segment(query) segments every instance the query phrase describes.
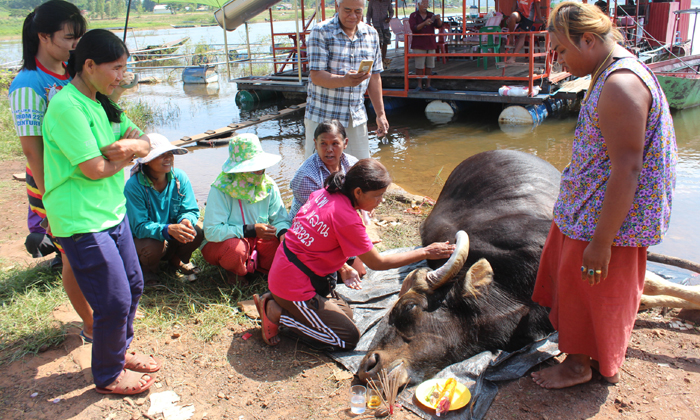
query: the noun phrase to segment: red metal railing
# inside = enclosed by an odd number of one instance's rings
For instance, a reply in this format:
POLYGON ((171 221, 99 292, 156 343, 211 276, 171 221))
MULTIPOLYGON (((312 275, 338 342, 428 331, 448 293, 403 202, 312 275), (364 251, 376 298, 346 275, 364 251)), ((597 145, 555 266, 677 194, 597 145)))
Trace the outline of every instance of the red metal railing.
POLYGON ((481 33, 475 32, 450 33, 434 34, 404 34, 404 87, 403 92, 394 90, 385 90, 384 95, 391 96, 407 97, 409 89, 409 80, 427 78, 432 79, 455 80, 484 80, 493 81, 526 82, 532 96, 535 81, 550 77, 553 58, 553 53, 549 48, 549 33, 545 31, 536 31, 534 32, 518 32, 514 33, 508 32, 481 33), (500 76, 458 75, 409 75, 409 59, 417 57, 439 57, 456 58, 501 57, 505 61, 511 57, 528 57, 528 76, 505 76, 505 65, 500 76), (528 53, 510 53, 506 52, 492 53, 471 52, 449 53, 413 53, 409 51, 410 44, 408 36, 443 36, 447 37, 458 36, 463 38, 469 36, 489 36, 525 36, 529 37, 528 53), (534 74, 535 58, 544 58, 544 72, 540 74, 534 74), (534 53, 536 37, 544 37, 544 52, 534 53))
MULTIPOLYGON (((271 40, 272 42, 271 51, 273 58, 273 69, 274 73, 279 73, 283 71, 288 64, 295 66, 301 64, 303 72, 307 71, 308 61, 306 57, 306 37, 311 33, 308 29, 316 16, 316 9, 307 22, 305 18, 304 2, 301 0, 301 20, 304 25, 303 29, 299 33, 299 39, 297 39, 296 32, 289 32, 275 33, 274 30, 272 8, 269 9, 269 18, 271 30, 271 40), (285 36, 292 40, 294 44, 290 47, 276 45, 275 37, 285 36), (285 54, 287 58, 277 59, 277 51, 281 51, 285 54), (300 42, 300 48, 299 49, 301 57, 294 58, 297 54, 297 42, 300 42)), ((325 9, 322 8, 322 17, 325 17, 325 9)))

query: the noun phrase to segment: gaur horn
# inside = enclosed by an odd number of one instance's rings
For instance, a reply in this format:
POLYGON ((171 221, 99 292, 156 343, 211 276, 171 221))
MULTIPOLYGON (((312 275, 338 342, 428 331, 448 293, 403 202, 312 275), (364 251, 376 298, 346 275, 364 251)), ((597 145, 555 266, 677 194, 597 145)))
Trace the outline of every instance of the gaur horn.
POLYGON ((432 290, 436 290, 444 284, 461 270, 467 258, 469 250, 469 238, 466 232, 460 230, 456 234, 456 249, 447 262, 439 268, 427 274, 427 283, 432 290))

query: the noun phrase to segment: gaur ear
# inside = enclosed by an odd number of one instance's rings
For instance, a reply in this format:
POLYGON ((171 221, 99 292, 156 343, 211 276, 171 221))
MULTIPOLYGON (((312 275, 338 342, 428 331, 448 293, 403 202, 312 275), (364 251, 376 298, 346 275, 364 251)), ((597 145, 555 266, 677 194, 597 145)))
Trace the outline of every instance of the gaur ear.
POLYGON ((490 264, 487 260, 482 258, 473 265, 470 268, 465 276, 463 294, 468 297, 470 296, 477 297, 484 291, 486 287, 490 285, 493 280, 493 270, 490 264))

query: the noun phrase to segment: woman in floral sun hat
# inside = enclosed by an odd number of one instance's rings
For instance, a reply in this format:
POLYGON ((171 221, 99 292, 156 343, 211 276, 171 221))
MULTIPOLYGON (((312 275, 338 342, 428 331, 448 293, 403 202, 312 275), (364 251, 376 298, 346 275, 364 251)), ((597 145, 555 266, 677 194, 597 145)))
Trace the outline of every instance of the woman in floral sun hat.
POLYGON ((206 243, 202 249, 203 258, 212 265, 220 266, 226 270, 228 283, 246 285, 245 275, 254 271, 258 271, 266 274, 271 266, 274 255, 282 237, 290 226, 290 220, 280 195, 279 189, 274 180, 265 173, 265 169, 280 162, 280 156, 264 152, 258 138, 254 134, 246 133, 232 138, 229 144, 229 157, 222 167, 222 172, 213 183, 208 196, 203 224, 206 243))

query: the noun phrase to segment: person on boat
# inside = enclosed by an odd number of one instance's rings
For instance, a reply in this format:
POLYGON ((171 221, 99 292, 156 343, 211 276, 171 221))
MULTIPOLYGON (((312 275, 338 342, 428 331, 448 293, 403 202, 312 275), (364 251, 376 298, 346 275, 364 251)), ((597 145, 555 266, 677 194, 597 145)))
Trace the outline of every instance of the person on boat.
POLYGON ((55 94, 72 81, 65 66, 80 37, 86 32, 87 24, 76 5, 62 0, 50 0, 35 8, 25 19, 22 31, 22 45, 23 59, 22 68, 11 84, 9 90, 9 100, 16 131, 28 163, 26 167, 26 185, 29 203, 28 228, 30 232, 25 242, 26 249, 35 258, 57 253, 51 265, 62 270, 62 281, 68 298, 83 322, 83 328, 80 334, 88 341, 92 340, 93 323, 92 310, 79 288, 70 265, 58 244, 41 225, 46 216, 42 198, 45 191, 44 176, 42 125, 48 104, 55 94))
MULTIPOLYGON (((429 0, 421 0, 418 4, 418 10, 412 13, 409 18, 409 21, 412 33, 417 34, 427 34, 434 35, 436 28, 442 27, 442 21, 440 15, 428 11, 429 4, 429 0)), ((413 53, 426 54, 435 54, 437 47, 435 36, 413 36, 411 43, 411 48, 413 53)), ((435 69, 435 56, 429 57, 415 57, 415 63, 416 75, 431 75, 433 67, 435 69)), ((438 90, 431 86, 430 78, 425 78, 425 88, 423 88, 422 79, 418 79, 417 91, 425 90, 434 92, 438 90)))
POLYGON ((161 368, 161 362, 153 357, 127 351, 134 337, 133 322, 143 288, 143 278, 126 213, 124 190, 124 168, 131 164, 133 157, 145 157, 151 151, 148 139, 108 97, 121 82, 129 53, 125 44, 111 31, 96 29, 88 32, 82 37, 69 64, 74 70, 74 79, 51 99, 43 121, 45 205, 52 232, 67 256, 80 289, 94 311, 92 372, 97 392, 105 394, 134 394, 146 391, 156 380, 154 373, 161 368))
POLYGON ((310 73, 308 88, 307 104, 304 121, 306 134, 304 152, 307 159, 314 151, 314 141, 313 134, 318 124, 331 119, 337 119, 345 126, 348 138, 348 153, 361 159, 369 157, 369 141, 367 129, 367 114, 363 103, 367 92, 376 114, 377 137, 381 138, 388 132, 389 126, 385 113, 382 92, 382 81, 380 75, 383 67, 379 37, 376 30, 362 21, 365 0, 336 0, 338 13, 332 18, 314 26, 307 40, 307 49, 310 73), (362 60, 373 60, 371 71, 358 73, 362 60))
POLYGON ((169 265, 185 275, 197 274, 198 270, 190 261, 192 254, 201 244, 204 238, 203 230, 197 226, 200 213, 191 183, 185 172, 174 167, 174 155, 188 153, 187 149, 174 146, 162 135, 153 133, 148 135, 151 149, 148 155, 137 160, 131 171, 131 177, 126 183, 124 193, 127 199, 126 209, 137 252, 146 281, 156 278, 161 260, 168 261, 169 265))
POLYGON ((564 70, 578 77, 592 75, 590 87, 582 103, 574 136, 572 157, 561 178, 560 193, 554 208, 554 220, 543 250, 533 296, 534 301, 551 309, 550 320, 559 333, 559 349, 568 355, 561 364, 531 374, 535 382, 545 388, 564 388, 589 381, 595 368, 609 382, 616 383, 636 317, 644 285, 647 247, 661 242, 669 224, 673 191, 676 177, 677 149, 672 118, 666 98, 652 71, 625 49, 616 43, 621 36, 608 17, 592 4, 564 2, 553 10, 548 23, 552 49, 557 53, 564 70))
POLYGON ((387 48, 391 41, 391 36, 392 36, 389 24, 394 14, 392 0, 370 0, 367 6, 366 19, 366 23, 372 26, 377 32, 379 37, 384 68, 388 66, 392 60, 387 60, 387 48))
MULTIPOLYGON (((540 9, 540 0, 517 0, 516 5, 516 10, 507 18, 506 23, 509 32, 514 32, 517 24, 518 31, 527 32, 534 30, 533 25, 538 22, 542 22, 542 17, 540 9)), ((525 45, 526 35, 522 34, 517 36, 514 42, 512 35, 510 39, 511 46, 515 42, 515 46, 513 52, 515 54, 519 53, 525 45)), ((508 63, 515 63, 515 57, 509 57, 507 60, 508 63)))
POLYGON ((374 159, 362 159, 348 170, 346 175, 336 171, 325 180, 325 188, 312 193, 295 217, 282 245, 278 249, 268 277, 269 292, 261 296, 254 295, 255 304, 262 319, 263 339, 269 345, 279 344, 277 333, 279 323, 316 344, 336 349, 352 350, 360 338, 359 330, 353 321, 352 309, 334 291, 338 272, 345 285, 356 290, 362 287, 358 274, 348 263, 348 256, 360 256, 366 265, 376 271, 399 267, 425 259, 437 259, 448 258, 454 250, 454 245, 439 243, 402 253, 382 255, 375 249, 356 210, 373 211, 383 200, 383 195, 392 180, 386 168, 374 159))
POLYGON ((249 283, 245 276, 256 271, 267 274, 278 246, 290 226, 290 219, 281 197, 279 189, 274 180, 264 170, 281 161, 281 156, 264 152, 258 137, 250 133, 244 133, 231 139, 229 145, 229 157, 222 167, 222 171, 211 187, 207 200, 203 225, 206 242, 202 249, 202 255, 208 263, 225 269, 229 283, 245 286, 249 283))

